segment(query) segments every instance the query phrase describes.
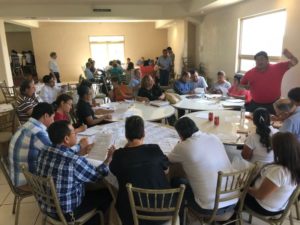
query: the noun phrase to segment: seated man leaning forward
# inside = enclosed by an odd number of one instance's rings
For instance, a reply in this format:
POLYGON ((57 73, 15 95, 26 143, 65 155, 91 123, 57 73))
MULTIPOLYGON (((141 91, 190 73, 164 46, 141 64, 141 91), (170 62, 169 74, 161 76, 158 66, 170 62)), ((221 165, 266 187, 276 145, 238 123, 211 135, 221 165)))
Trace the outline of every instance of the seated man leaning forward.
POLYGON ((230 82, 229 82, 225 79, 226 77, 226 75, 224 71, 219 71, 217 74, 217 81, 213 86, 210 91, 211 92, 213 93, 227 95, 228 91, 231 86, 230 82))
POLYGON ((194 94, 194 87, 190 81, 190 73, 185 71, 185 72, 182 73, 180 79, 176 80, 174 84, 174 90, 177 94, 181 95, 190 94, 194 94))
POLYGON ((32 80, 25 80, 21 83, 20 88, 20 93, 17 98, 16 105, 17 103, 17 111, 19 119, 21 123, 22 124, 26 122, 27 122, 31 115, 34 107, 38 104, 38 100, 35 93, 36 89, 35 88, 34 81, 32 80))
POLYGON ((297 138, 299 142, 300 140, 300 87, 298 87, 291 89, 288 93, 288 97, 292 103, 296 106, 296 108, 292 115, 285 119, 282 126, 279 130, 281 131, 279 132, 290 132, 294 134, 297 138))
POLYGON ((39 153, 46 150, 52 144, 48 136, 47 129, 54 120, 54 111, 51 105, 47 103, 40 103, 33 108, 32 115, 30 119, 24 124, 20 128, 13 136, 10 143, 9 148, 10 174, 11 179, 14 185, 22 189, 22 186, 26 185, 26 181, 20 168, 21 165, 24 164, 28 166, 30 172, 35 173, 37 164, 37 158, 39 153))
MULTIPOLYGON (((50 139, 53 145, 39 155, 38 160, 37 170, 36 172, 38 176, 47 177, 53 177, 54 183, 56 188, 58 199, 64 215, 67 221, 71 222, 74 217, 76 219, 86 213, 94 209, 100 210, 104 212, 108 209, 112 199, 111 195, 107 189, 100 189, 91 191, 85 190, 85 185, 89 182, 96 182, 107 176, 109 171, 108 164, 110 163, 113 149, 109 149, 106 158, 103 163, 97 167, 92 166, 85 157, 76 154, 76 152, 71 148, 77 143, 77 137, 73 127, 68 121, 56 121, 48 129, 50 139)), ((51 217, 58 218, 56 210, 41 199, 38 203, 39 203, 42 209, 51 217)), ((86 151, 81 154, 85 154, 89 152, 91 147, 86 138, 80 140, 80 144, 86 151)), ((99 223, 98 215, 89 220, 86 224, 90 224, 93 225, 99 223)))
POLYGON ((79 121, 80 124, 85 124, 89 127, 95 126, 96 125, 107 119, 111 119, 111 114, 106 114, 96 117, 94 112, 90 103, 92 100, 92 89, 85 85, 82 85, 78 86, 77 91, 79 96, 79 100, 77 104, 77 114, 79 121))
MULTIPOLYGON (((179 135, 181 140, 168 156, 170 162, 181 163, 183 167, 184 171, 187 176, 187 180, 182 178, 173 178, 172 185, 176 187, 181 184, 185 184, 186 188, 184 196, 184 199, 189 207, 202 214, 211 214, 214 206, 218 173, 220 171, 231 172, 232 167, 223 145, 219 139, 214 135, 200 132, 194 122, 194 121, 187 117, 182 117, 175 124, 175 128, 179 135)), ((226 202, 221 202, 219 206, 218 215, 233 209, 237 201, 228 201, 226 202)), ((180 222, 183 223, 183 206, 180 210, 180 222)))
POLYGON ((204 77, 199 75, 197 71, 195 70, 191 70, 189 71, 191 75, 191 83, 193 87, 192 88, 194 91, 197 88, 203 88, 205 93, 207 91, 207 87, 208 87, 207 83, 204 77))
MULTIPOLYGON (((128 142, 124 147, 119 149, 114 152, 112 160, 110 164, 110 170, 117 178, 119 185, 119 191, 116 203, 116 208, 121 219, 123 225, 133 225, 133 219, 129 203, 128 194, 126 188, 126 183, 131 183, 134 187, 150 189, 164 189, 170 187, 165 174, 168 170, 169 162, 167 158, 157 144, 144 144, 145 131, 144 128, 144 122, 142 118, 138 116, 132 116, 126 119, 125 128, 125 135, 128 142)), ((162 224, 161 220, 154 222, 140 220, 140 225, 146 225, 162 224)), ((154 204, 151 201, 150 204, 154 204)))

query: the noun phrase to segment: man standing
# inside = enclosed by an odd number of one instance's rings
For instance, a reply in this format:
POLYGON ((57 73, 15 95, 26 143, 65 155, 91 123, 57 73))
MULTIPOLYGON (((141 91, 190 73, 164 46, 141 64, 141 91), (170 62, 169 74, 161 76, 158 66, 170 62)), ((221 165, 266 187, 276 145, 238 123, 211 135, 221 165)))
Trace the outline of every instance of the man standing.
POLYGON ((57 61, 57 56, 56 52, 51 52, 50 55, 50 60, 48 64, 49 70, 50 70, 50 74, 51 74, 56 77, 57 83, 58 83, 62 82, 60 80, 60 73, 57 61))
POLYGON ((244 76, 241 81, 241 85, 248 85, 252 96, 252 102, 247 106, 247 111, 253 112, 256 108, 261 107, 266 108, 271 114, 275 114, 273 104, 281 95, 281 84, 283 77, 287 70, 294 66, 298 63, 298 59, 288 50, 284 48, 283 55, 290 60, 289 61, 277 63, 278 64, 270 64, 268 56, 266 52, 262 51, 257 53, 254 57, 256 63, 256 67, 248 71, 244 76))
POLYGON ((172 59, 168 56, 168 52, 167 49, 163 49, 162 53, 164 54, 158 58, 157 64, 159 68, 160 78, 160 85, 163 86, 168 86, 169 80, 170 71, 172 66, 172 59))

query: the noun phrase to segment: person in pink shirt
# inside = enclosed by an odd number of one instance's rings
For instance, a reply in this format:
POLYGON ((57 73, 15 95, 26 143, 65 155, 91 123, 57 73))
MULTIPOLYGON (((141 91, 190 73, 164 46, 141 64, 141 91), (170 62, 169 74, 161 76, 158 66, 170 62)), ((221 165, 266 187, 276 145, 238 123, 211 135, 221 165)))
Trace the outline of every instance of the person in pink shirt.
POLYGON ((253 112, 256 108, 261 107, 266 108, 271 114, 275 114, 273 104, 276 100, 280 98, 281 94, 281 85, 283 77, 287 70, 294 66, 298 64, 298 59, 288 50, 284 48, 283 55, 289 60, 284 62, 280 62, 276 64, 270 64, 268 56, 266 52, 262 51, 257 53, 254 57, 257 66, 253 68, 247 72, 241 80, 241 84, 249 87, 251 93, 252 99, 250 103, 246 108, 247 111, 253 112))
POLYGON ((240 80, 242 79, 243 75, 241 74, 236 74, 234 77, 234 82, 232 86, 229 89, 227 95, 228 93, 228 96, 240 99, 244 99, 246 104, 250 103, 250 102, 252 98, 249 90, 247 90, 240 85, 240 80))
MULTIPOLYGON (((54 102, 57 104, 57 108, 54 117, 54 121, 65 120, 70 121, 69 114, 73 106, 73 101, 72 97, 66 94, 62 94, 58 96, 56 101, 54 102)), ((86 129, 86 125, 82 125, 75 129, 75 131, 76 133, 84 131, 86 129)))

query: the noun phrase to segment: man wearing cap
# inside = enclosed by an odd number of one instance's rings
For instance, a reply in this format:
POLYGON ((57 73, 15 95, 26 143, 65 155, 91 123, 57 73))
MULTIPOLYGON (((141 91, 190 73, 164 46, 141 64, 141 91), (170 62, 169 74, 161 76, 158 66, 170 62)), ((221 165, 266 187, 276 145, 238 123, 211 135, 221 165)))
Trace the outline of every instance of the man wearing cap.
POLYGON ((240 83, 243 85, 248 85, 252 96, 252 100, 246 109, 252 113, 256 108, 261 107, 266 108, 271 114, 275 114, 273 104, 276 100, 280 98, 281 94, 281 84, 283 77, 287 70, 294 66, 298 64, 298 59, 288 50, 284 48, 283 55, 290 60, 282 62, 275 64, 270 64, 268 56, 266 52, 262 51, 257 53, 254 57, 257 66, 246 72, 240 83))

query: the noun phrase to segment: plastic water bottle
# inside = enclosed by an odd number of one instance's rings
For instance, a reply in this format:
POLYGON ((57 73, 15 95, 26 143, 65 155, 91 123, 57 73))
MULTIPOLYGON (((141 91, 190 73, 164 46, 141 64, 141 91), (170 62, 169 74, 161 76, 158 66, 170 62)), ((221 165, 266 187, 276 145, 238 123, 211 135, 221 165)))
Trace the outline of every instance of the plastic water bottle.
POLYGON ((240 116, 240 124, 243 128, 244 125, 245 119, 245 111, 246 111, 244 106, 241 107, 240 116))

